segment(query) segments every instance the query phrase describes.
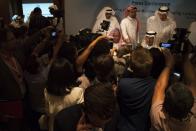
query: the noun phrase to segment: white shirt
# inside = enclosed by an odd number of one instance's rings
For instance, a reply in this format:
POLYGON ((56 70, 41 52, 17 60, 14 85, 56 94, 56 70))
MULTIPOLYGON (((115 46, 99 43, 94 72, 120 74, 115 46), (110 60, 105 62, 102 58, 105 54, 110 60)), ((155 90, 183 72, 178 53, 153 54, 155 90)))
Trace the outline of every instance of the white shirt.
POLYGON ((156 44, 160 44, 162 42, 166 42, 170 39, 171 39, 174 33, 174 29, 176 28, 176 22, 169 17, 168 17, 166 21, 161 21, 161 20, 158 15, 157 12, 156 12, 154 16, 149 17, 147 20, 147 31, 155 31, 157 33, 155 42, 156 44))
POLYGON ((45 100, 46 108, 46 112, 48 113, 49 119, 49 131, 53 131, 53 127, 54 119, 56 114, 63 109, 71 106, 74 105, 81 103, 84 101, 83 98, 84 89, 78 87, 74 87, 74 89, 73 87, 70 93, 64 96, 55 96, 48 93, 46 89, 44 91, 45 100))
POLYGON ((128 16, 122 20, 120 25, 122 33, 123 39, 129 39, 130 41, 130 43, 128 43, 124 42, 127 44, 134 44, 138 43, 139 40, 138 35, 137 28, 138 24, 137 26, 138 23, 137 20, 128 16))

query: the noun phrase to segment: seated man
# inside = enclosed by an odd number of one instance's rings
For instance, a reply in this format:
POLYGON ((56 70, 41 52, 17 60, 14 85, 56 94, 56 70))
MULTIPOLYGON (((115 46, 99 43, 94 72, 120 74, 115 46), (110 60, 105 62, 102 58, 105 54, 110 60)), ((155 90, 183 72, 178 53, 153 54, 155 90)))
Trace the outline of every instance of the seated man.
POLYGON ((96 84, 87 88, 85 91, 84 96, 84 103, 82 104, 78 104, 62 110, 62 111, 58 113, 55 119, 54 126, 54 131, 89 131, 93 130, 98 131, 114 131, 114 129, 109 128, 108 125, 111 120, 113 114, 114 114, 116 103, 115 97, 112 88, 112 84, 106 83, 108 84, 96 84))
POLYGON ((96 21, 93 27, 92 32, 95 33, 100 33, 104 35, 109 35, 112 30, 116 28, 120 29, 120 26, 118 21, 116 17, 115 18, 115 13, 113 9, 110 7, 104 7, 100 12, 97 17, 96 20, 96 21))
POLYGON ((152 31, 147 31, 144 39, 141 45, 143 47, 149 49, 153 47, 157 47, 156 42, 155 44, 156 32, 152 31))

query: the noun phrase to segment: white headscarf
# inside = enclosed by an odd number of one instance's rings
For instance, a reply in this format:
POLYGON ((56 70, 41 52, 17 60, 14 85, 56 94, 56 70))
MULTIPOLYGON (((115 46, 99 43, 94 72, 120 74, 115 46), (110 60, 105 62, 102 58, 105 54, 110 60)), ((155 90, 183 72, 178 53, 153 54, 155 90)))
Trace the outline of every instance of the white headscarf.
MULTIPOLYGON (((167 18, 173 20, 174 20, 174 15, 170 12, 168 7, 167 6, 168 9, 167 14, 167 18)), ((161 8, 161 7, 157 10, 156 9, 154 16, 157 18, 155 19, 160 19, 158 13, 160 13, 159 9, 161 8)), ((167 7, 165 7, 165 8, 166 8, 167 7)), ((163 5, 162 8, 163 6, 164 7, 163 5)))
POLYGON ((110 7, 105 7, 98 13, 100 14, 98 14, 96 19, 105 19, 106 17, 105 16, 105 12, 106 14, 107 10, 112 10, 108 12, 112 12, 110 13, 114 16, 115 15, 115 11, 110 7))

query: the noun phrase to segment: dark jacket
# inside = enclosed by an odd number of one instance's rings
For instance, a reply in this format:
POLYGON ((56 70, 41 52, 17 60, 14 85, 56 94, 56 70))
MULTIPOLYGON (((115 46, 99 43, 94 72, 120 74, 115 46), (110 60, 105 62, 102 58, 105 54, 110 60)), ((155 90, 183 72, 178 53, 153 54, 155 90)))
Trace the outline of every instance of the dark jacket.
POLYGON ((22 95, 19 85, 12 74, 12 73, 9 68, 0 57, 0 100, 18 100, 22 99, 22 95))
POLYGON ((119 81, 119 85, 117 95, 120 110, 120 114, 118 126, 118 131, 148 131, 150 127, 150 122, 149 113, 151 105, 152 96, 154 91, 155 81, 154 79, 150 77, 145 77, 147 78, 123 78, 119 81))

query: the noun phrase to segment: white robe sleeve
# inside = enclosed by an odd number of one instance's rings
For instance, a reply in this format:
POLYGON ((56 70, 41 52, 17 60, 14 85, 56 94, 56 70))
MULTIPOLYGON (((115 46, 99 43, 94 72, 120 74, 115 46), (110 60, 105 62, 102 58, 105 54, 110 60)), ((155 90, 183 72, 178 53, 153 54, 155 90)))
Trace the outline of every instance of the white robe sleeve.
POLYGON ((101 26, 100 25, 102 21, 98 19, 97 19, 92 29, 92 33, 96 33, 100 30, 101 26))
POLYGON ((121 27, 122 35, 124 39, 129 39, 129 37, 127 31, 126 22, 124 18, 121 22, 120 27, 121 27))
POLYGON ((115 27, 113 29, 117 28, 120 29, 120 25, 116 17, 114 17, 114 21, 115 25, 114 23, 115 27))
POLYGON ((169 25, 163 29, 162 33, 164 34, 167 33, 165 34, 170 33, 170 34, 173 33, 173 31, 174 31, 176 27, 176 23, 172 20, 171 20, 169 25))

